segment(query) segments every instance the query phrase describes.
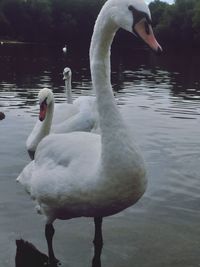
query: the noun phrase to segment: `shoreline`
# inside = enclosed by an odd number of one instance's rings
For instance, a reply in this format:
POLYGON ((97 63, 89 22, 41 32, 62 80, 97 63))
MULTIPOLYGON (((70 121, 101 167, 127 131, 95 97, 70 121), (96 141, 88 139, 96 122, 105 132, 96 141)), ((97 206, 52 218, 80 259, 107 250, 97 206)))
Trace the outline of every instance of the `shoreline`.
POLYGON ((0 39, 0 43, 1 45, 6 44, 28 44, 28 42, 26 42, 15 40, 10 40, 0 39))

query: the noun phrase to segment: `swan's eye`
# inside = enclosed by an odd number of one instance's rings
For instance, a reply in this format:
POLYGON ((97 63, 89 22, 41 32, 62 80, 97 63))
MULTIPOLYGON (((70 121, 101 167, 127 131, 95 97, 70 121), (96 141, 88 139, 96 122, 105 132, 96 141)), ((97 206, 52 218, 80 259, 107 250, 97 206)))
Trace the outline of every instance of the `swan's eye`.
MULTIPOLYGON (((142 11, 138 10, 131 5, 129 5, 128 8, 132 13, 134 22, 133 28, 134 26, 135 25, 142 20, 145 19, 147 23, 147 25, 148 26, 148 24, 151 24, 151 20, 148 14, 142 11)), ((148 27, 145 26, 145 29, 148 34, 149 34, 148 31, 149 31, 149 27, 148 27)))
POLYGON ((41 103, 40 105, 43 110, 47 104, 47 98, 45 98, 41 103))
POLYGON ((134 11, 132 10, 134 9, 132 5, 129 5, 128 8, 130 11, 134 11))

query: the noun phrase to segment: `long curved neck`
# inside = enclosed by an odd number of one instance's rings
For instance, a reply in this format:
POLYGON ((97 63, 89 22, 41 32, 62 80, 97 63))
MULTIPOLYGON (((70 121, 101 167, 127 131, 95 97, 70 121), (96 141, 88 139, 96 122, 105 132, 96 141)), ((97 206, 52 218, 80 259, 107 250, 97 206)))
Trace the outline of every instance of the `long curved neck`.
POLYGON ((65 79, 65 87, 67 98, 67 103, 72 104, 72 99, 71 84, 71 77, 67 78, 69 79, 65 79))
POLYGON ((97 107, 99 115, 99 122, 101 131, 102 143, 102 153, 103 161, 106 161, 106 163, 113 163, 113 153, 110 153, 110 151, 114 151, 116 157, 121 159, 120 151, 117 150, 117 147, 121 147, 125 148, 123 140, 129 140, 126 127, 124 123, 115 101, 110 80, 110 50, 113 39, 116 32, 117 28, 112 22, 108 20, 106 14, 106 10, 104 7, 103 13, 102 11, 97 19, 94 29, 94 32, 92 37, 90 49, 90 63, 92 80, 94 88, 96 92, 97 103, 97 107))
POLYGON ((47 113, 45 119, 42 124, 41 127, 41 134, 43 137, 41 138, 43 138, 50 133, 53 116, 54 108, 54 101, 52 101, 49 105, 47 109, 47 113))
POLYGON ((110 50, 113 39, 117 29, 106 17, 105 10, 104 8, 104 12, 101 12, 96 21, 90 47, 90 63, 92 80, 94 88, 96 92, 98 113, 99 112, 100 127, 102 131, 102 134, 108 130, 113 126, 120 123, 119 116, 119 112, 117 107, 115 101, 110 80, 110 50))
POLYGON ((38 121, 33 131, 28 140, 28 145, 30 148, 30 150, 36 150, 37 147, 41 140, 50 133, 52 121, 54 109, 54 101, 52 101, 51 104, 49 104, 46 115, 45 120, 42 122, 38 121))

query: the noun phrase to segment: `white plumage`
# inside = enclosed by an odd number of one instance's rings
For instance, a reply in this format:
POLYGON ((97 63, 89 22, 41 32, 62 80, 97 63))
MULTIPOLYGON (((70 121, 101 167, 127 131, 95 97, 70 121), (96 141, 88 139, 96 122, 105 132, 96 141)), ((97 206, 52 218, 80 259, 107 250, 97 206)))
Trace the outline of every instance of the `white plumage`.
POLYGON ((71 83, 71 72, 70 68, 65 68, 63 73, 64 77, 67 97, 67 103, 56 104, 54 109, 54 96, 51 90, 46 88, 40 90, 38 97, 39 98, 40 112, 42 107, 46 106, 46 110, 43 118, 40 118, 36 123, 26 142, 27 150, 32 160, 34 157, 35 151, 39 143, 44 137, 50 133, 66 133, 74 131, 90 131, 96 126, 97 122, 96 102, 95 97, 87 96, 82 96, 78 98, 72 104, 71 83))
POLYGON ((63 52, 64 53, 66 54, 67 52, 67 45, 66 45, 62 48, 63 52))
POLYGON ((118 28, 121 27, 131 32, 136 29, 141 36, 156 51, 160 50, 160 46, 156 42, 150 25, 146 20, 150 15, 148 7, 143 0, 108 0, 102 9, 97 19, 94 30, 90 48, 90 62, 93 86, 96 92, 99 121, 101 131, 101 135, 96 135, 92 133, 79 132, 75 132, 67 134, 53 134, 48 136, 41 141, 36 151, 35 160, 28 164, 17 179, 21 184, 25 186, 40 207, 41 212, 46 216, 46 235, 49 252, 50 262, 55 263, 56 261, 53 251, 52 244, 52 239, 54 232, 52 223, 57 219, 66 219, 83 216, 95 218, 95 235, 94 242, 102 244, 101 225, 102 217, 114 214, 134 204, 142 196, 145 191, 147 182, 145 174, 145 169, 143 160, 137 147, 134 143, 122 118, 115 102, 110 81, 110 49, 113 38, 118 28), (138 12, 144 16, 134 25, 134 18, 138 12), (148 26, 150 33, 145 32, 148 26), (132 11, 136 8, 136 13, 132 11), (141 33, 138 28, 142 29, 141 33))

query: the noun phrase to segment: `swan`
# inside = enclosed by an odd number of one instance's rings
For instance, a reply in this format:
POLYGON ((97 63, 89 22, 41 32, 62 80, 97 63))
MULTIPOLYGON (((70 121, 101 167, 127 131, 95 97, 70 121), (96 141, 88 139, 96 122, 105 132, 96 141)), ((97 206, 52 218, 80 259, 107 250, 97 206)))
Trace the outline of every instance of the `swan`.
POLYGON ((101 9, 95 24, 90 47, 90 63, 93 86, 96 92, 97 104, 101 134, 99 135, 88 132, 76 132, 65 134, 55 134, 49 135, 42 140, 36 150, 35 159, 25 167, 17 179, 36 202, 37 211, 46 216, 45 232, 48 248, 49 259, 52 266, 57 266, 57 260, 54 254, 52 241, 55 230, 53 224, 56 219, 65 220, 78 217, 93 217, 95 226, 94 243, 103 243, 102 230, 102 223, 103 217, 115 214, 135 204, 142 196, 146 190, 147 182, 145 165, 142 155, 132 139, 115 102, 110 81, 110 47, 117 29, 122 28, 143 39, 155 52, 160 53, 162 49, 154 37, 151 25, 150 11, 143 0, 108 0, 101 9))
POLYGON ((65 67, 63 71, 63 79, 65 83, 65 89, 67 96, 67 103, 72 104, 73 101, 72 100, 71 82, 72 74, 71 69, 69 67, 65 67))
POLYGON ((54 109, 54 98, 53 94, 51 90, 46 88, 42 88, 39 92, 38 96, 40 108, 40 120, 37 120, 35 125, 33 129, 28 137, 26 141, 26 147, 29 155, 32 160, 34 157, 35 151, 39 143, 45 136, 49 134, 51 127, 52 124, 59 127, 59 125, 63 123, 71 117, 79 112, 79 108, 74 105, 70 103, 62 103, 56 104, 54 109))
POLYGON ((50 133, 67 133, 75 131, 90 131, 96 128, 97 122, 97 116, 95 106, 95 98, 88 96, 82 96, 78 98, 74 101, 73 105, 76 109, 76 113, 72 113, 70 117, 66 116, 65 120, 60 118, 58 119, 58 115, 61 115, 58 112, 54 113, 54 96, 52 91, 48 88, 44 88, 39 91, 38 95, 40 108, 39 119, 37 121, 26 142, 26 147, 29 155, 32 160, 35 154, 35 150, 42 139, 50 133), (57 114, 56 123, 53 119, 55 114, 57 114), (61 120, 59 124, 59 119, 61 120))
POLYGON ((70 68, 69 67, 65 67, 63 71, 63 79, 65 83, 65 92, 67 101, 63 103, 56 104, 52 121, 52 124, 58 124, 65 121, 72 116, 78 113, 79 111, 79 110, 74 104, 73 106, 72 97, 72 91, 71 85, 72 73, 70 68))
POLYGON ((34 157, 35 151, 39 143, 44 137, 50 133, 66 133, 76 131, 92 131, 97 132, 98 122, 98 116, 96 110, 96 101, 95 97, 89 96, 80 96, 72 103, 71 81, 72 73, 70 67, 65 67, 63 71, 63 79, 65 82, 65 89, 67 97, 67 103, 56 104, 54 109, 54 96, 51 90, 46 88, 41 89, 38 95, 40 108, 40 112, 39 119, 36 123, 33 129, 27 139, 26 143, 26 147, 29 155, 32 160, 34 157))
POLYGON ((65 44, 65 45, 62 49, 64 54, 65 53, 66 55, 67 51, 67 45, 65 44))

